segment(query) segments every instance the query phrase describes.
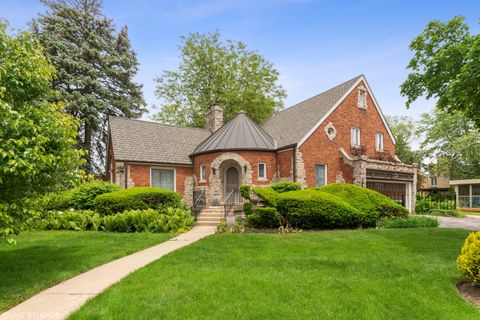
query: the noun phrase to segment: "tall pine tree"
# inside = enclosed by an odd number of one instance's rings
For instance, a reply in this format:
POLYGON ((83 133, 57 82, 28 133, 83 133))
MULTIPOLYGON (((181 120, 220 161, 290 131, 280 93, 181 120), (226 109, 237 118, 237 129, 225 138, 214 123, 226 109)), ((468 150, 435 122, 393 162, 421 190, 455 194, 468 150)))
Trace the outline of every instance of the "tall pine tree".
POLYGON ((138 70, 138 63, 135 52, 132 50, 126 25, 118 33, 112 20, 102 14, 102 0, 42 0, 48 10, 32 21, 32 30, 46 50, 49 57, 58 72, 58 76, 53 82, 53 89, 60 92, 59 98, 66 102, 65 111, 82 120, 78 136, 79 145, 87 151, 87 170, 101 172, 103 168, 107 135, 107 120, 109 115, 137 118, 146 110, 141 85, 134 82, 133 78, 138 70))

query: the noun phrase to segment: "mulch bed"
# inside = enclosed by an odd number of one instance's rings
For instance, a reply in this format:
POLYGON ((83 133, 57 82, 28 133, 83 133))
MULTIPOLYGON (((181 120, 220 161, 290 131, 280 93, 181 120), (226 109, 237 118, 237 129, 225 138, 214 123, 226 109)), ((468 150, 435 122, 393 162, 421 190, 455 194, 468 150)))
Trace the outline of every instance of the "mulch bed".
POLYGON ((467 282, 462 282, 457 284, 457 287, 460 293, 465 299, 469 301, 473 304, 480 308, 480 286, 475 286, 467 282))

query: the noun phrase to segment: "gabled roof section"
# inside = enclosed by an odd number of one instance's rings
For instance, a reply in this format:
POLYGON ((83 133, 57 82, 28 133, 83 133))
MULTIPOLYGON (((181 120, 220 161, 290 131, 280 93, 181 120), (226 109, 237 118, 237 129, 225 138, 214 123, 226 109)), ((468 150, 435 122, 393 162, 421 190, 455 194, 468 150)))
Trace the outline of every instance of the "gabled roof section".
POLYGON ((109 126, 115 160, 120 161, 127 161, 191 165, 192 162, 189 156, 196 146, 204 140, 210 135, 210 131, 206 129, 191 128, 168 125, 154 122, 130 119, 119 117, 109 116, 109 126))
POLYGON ((352 89, 364 76, 360 75, 337 86, 277 113, 266 121, 263 127, 277 142, 279 148, 290 145, 299 143, 309 132, 339 101, 343 100, 352 89))
POLYGON ((240 111, 237 116, 223 126, 204 141, 192 152, 192 155, 222 150, 275 150, 276 148, 275 140, 266 132, 246 115, 244 111, 240 111))
POLYGON ((372 91, 364 75, 362 74, 320 94, 282 111, 276 114, 267 120, 263 127, 277 142, 279 148, 295 144, 298 147, 304 143, 308 138, 339 105, 362 80, 364 82, 385 127, 390 137, 395 145, 396 141, 372 91))

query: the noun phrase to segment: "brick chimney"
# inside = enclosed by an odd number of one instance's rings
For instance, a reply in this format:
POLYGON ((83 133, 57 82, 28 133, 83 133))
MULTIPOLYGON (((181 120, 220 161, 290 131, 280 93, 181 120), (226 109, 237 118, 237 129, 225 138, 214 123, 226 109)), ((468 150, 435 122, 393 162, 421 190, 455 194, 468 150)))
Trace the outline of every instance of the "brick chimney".
POLYGON ((213 133, 219 129, 223 124, 223 108, 218 105, 214 105, 210 107, 209 106, 208 112, 206 118, 206 128, 207 128, 213 133))

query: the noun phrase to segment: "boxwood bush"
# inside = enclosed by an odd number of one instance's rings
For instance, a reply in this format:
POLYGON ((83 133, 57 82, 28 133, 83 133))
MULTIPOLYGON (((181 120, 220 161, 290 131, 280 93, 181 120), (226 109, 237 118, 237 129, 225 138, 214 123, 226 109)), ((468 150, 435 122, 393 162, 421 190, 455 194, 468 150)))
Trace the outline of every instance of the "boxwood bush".
POLYGON ((409 213, 406 208, 398 204, 389 198, 373 190, 351 184, 339 183, 331 184, 321 187, 312 188, 323 192, 327 192, 343 199, 347 203, 354 207, 358 210, 366 214, 373 214, 378 216, 381 218, 395 216, 401 216, 406 217, 409 213))
POLYGON ((471 282, 476 285, 480 284, 480 232, 471 232, 465 241, 460 254, 457 259, 457 267, 460 272, 465 278, 471 282))
POLYGON ((255 228, 278 228, 281 224, 281 217, 276 208, 272 207, 257 207, 251 214, 247 216, 247 221, 249 225, 255 228))
POLYGON ((179 194, 172 191, 159 188, 147 187, 135 187, 97 196, 94 202, 94 210, 103 215, 109 215, 129 210, 160 209, 158 208, 169 207, 177 208, 181 207, 181 198, 179 194))
POLYGON ((379 216, 373 212, 366 213, 345 202, 342 198, 332 194, 314 189, 305 189, 303 190, 283 193, 278 196, 278 209, 282 215, 292 227, 305 228, 319 228, 324 229, 370 227, 375 226, 379 216))
POLYGON ((285 181, 280 181, 282 182, 273 183, 271 186, 271 188, 275 191, 279 193, 283 193, 285 192, 301 190, 301 186, 299 183, 295 182, 285 181))

